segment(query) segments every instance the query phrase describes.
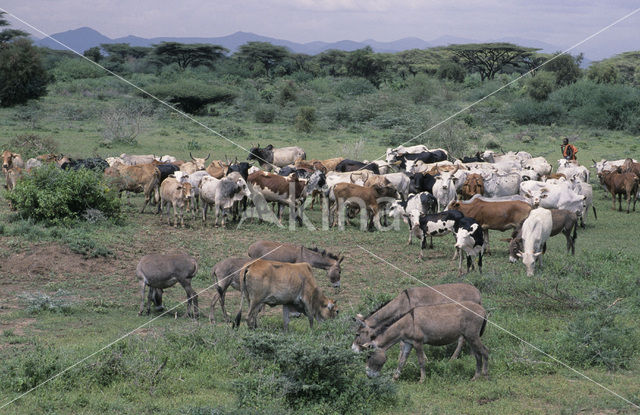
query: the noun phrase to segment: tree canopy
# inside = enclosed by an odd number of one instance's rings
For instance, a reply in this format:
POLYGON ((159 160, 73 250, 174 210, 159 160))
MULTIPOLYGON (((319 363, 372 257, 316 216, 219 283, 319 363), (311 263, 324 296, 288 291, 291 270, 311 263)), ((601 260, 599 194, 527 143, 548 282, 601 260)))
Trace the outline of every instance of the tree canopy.
POLYGON ((163 63, 175 63, 183 70, 190 66, 193 67, 203 65, 211 67, 228 52, 228 49, 218 45, 204 44, 186 44, 175 42, 163 42, 154 46, 153 54, 163 63))
POLYGON ((255 74, 263 71, 268 76, 272 75, 272 70, 277 66, 283 63, 284 59, 290 57, 290 53, 287 48, 266 42, 249 42, 239 47, 238 51, 235 55, 236 58, 247 63, 255 74))
POLYGON ((482 44, 462 44, 449 46, 448 49, 458 57, 463 65, 470 71, 475 71, 479 73, 482 80, 491 79, 507 65, 519 66, 524 58, 530 57, 539 48, 531 48, 518 46, 510 43, 484 43, 482 44))
MULTIPOLYGON (((21 30, 15 29, 5 29, 0 32, 0 44, 2 44, 10 41, 13 39, 20 37, 25 37, 29 35, 28 33, 21 30)), ((10 25, 9 21, 3 17, 7 12, 0 11, 0 27, 5 27, 10 25)))

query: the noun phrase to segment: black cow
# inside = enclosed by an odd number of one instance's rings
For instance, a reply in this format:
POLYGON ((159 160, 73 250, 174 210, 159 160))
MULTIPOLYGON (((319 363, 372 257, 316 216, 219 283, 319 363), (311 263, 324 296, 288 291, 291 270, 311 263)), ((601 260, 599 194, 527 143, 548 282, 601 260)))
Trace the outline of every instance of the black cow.
POLYGON ((82 168, 94 170, 101 172, 104 172, 105 169, 109 167, 108 163, 102 158, 94 157, 96 158, 78 159, 73 159, 69 158, 68 161, 63 162, 60 166, 61 168, 66 170, 69 169, 78 170, 82 168))
POLYGON ((161 182, 165 180, 168 177, 173 174, 177 171, 179 171, 179 167, 173 164, 168 163, 164 164, 157 164, 156 166, 159 170, 161 174, 160 181, 161 182))
POLYGON ((482 257, 484 249, 484 239, 482 227, 479 224, 475 219, 468 217, 464 217, 458 221, 454 228, 456 236, 456 249, 460 251, 459 266, 459 274, 462 275, 462 260, 465 255, 467 259, 467 274, 470 268, 473 269, 473 264, 472 257, 477 255, 479 272, 482 273, 482 257))
POLYGON ((378 165, 374 163, 370 163, 366 164, 359 161, 352 160, 346 159, 340 162, 336 167, 335 171, 340 172, 349 172, 356 171, 364 169, 369 170, 376 174, 380 174, 379 170, 378 165))
POLYGON ((227 171, 227 175, 232 172, 238 172, 243 177, 246 182, 248 178, 248 171, 251 165, 247 162, 236 162, 234 163, 229 164, 227 171))
POLYGON ((430 243, 429 248, 433 250, 433 236, 443 236, 454 231, 457 224, 464 216, 461 212, 453 210, 448 210, 439 213, 433 214, 420 215, 419 222, 419 227, 422 234, 422 241, 420 254, 420 258, 423 259, 423 252, 426 247, 426 241, 428 235, 430 238, 430 243))
POLYGON ((288 176, 293 173, 297 174, 299 178, 307 179, 311 176, 313 172, 305 169, 300 169, 296 168, 293 166, 284 166, 286 167, 282 167, 279 171, 278 174, 282 176, 288 176))
POLYGON ((424 163, 435 163, 447 160, 447 154, 441 150, 436 150, 432 151, 428 151, 419 153, 406 153, 400 154, 396 156, 396 161, 400 161, 400 167, 405 170, 406 167, 406 161, 411 160, 415 162, 420 161, 424 163))
POLYGON ((427 191, 427 192, 432 193, 433 186, 436 180, 435 177, 427 173, 416 173, 409 176, 410 177, 409 192, 412 193, 419 193, 427 191))
POLYGON ((462 162, 465 163, 479 162, 483 162, 485 161, 479 151, 474 156, 470 157, 465 156, 462 158, 462 162))

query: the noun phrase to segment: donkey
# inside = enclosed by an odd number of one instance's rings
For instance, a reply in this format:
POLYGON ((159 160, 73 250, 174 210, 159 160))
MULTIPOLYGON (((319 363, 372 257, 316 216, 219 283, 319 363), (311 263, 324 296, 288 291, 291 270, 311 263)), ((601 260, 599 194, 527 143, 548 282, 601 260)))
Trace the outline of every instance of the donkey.
POLYGON ((162 303, 162 296, 163 290, 172 286, 179 282, 185 290, 187 297, 187 315, 193 317, 197 318, 199 313, 197 293, 191 286, 191 280, 196 275, 198 267, 195 258, 184 253, 178 252, 172 252, 161 254, 150 254, 142 257, 137 266, 136 273, 139 279, 141 287, 141 303, 138 315, 142 315, 146 304, 146 314, 150 313, 150 302, 153 302, 159 308, 162 303), (149 300, 145 305, 145 290, 148 285, 150 288, 148 299, 149 300))
MULTIPOLYGON (((430 287, 413 287, 405 290, 392 300, 382 306, 365 318, 360 314, 356 315, 356 320, 360 326, 357 331, 356 336, 352 344, 352 351, 360 352, 363 346, 371 341, 380 328, 408 312, 415 307, 465 301, 481 304, 481 296, 479 290, 470 284, 462 283, 447 284, 437 285, 430 287)), ((456 350, 450 359, 457 359, 464 343, 464 338, 460 336, 456 350)))
POLYGON ((476 359, 476 370, 472 380, 476 380, 481 376, 488 378, 488 355, 489 351, 480 340, 486 325, 486 312, 483 307, 476 303, 466 301, 459 303, 452 303, 418 307, 412 309, 407 313, 397 319, 386 324, 379 329, 371 342, 363 345, 374 349, 373 354, 367 359, 367 376, 372 377, 378 376, 386 360, 386 351, 396 343, 402 342, 401 351, 397 368, 393 376, 394 381, 398 379, 411 349, 415 347, 420 368, 420 384, 424 381, 426 375, 425 362, 426 358, 423 348, 424 344, 439 346, 450 344, 462 337, 469 343, 472 352, 476 359))
POLYGON ((230 257, 219 262, 213 267, 212 274, 212 279, 215 281, 214 286, 217 292, 214 295, 210 309, 209 318, 211 323, 215 323, 214 314, 214 308, 219 299, 221 309, 224 317, 227 322, 231 322, 229 316, 225 309, 225 295, 229 285, 240 292, 240 277, 243 267, 254 260, 248 257, 230 257))
POLYGON ((317 248, 308 248, 298 245, 264 240, 260 240, 252 244, 249 248, 248 254, 251 258, 293 263, 308 262, 312 267, 321 269, 328 270, 328 277, 334 288, 339 288, 340 284, 341 264, 345 256, 339 256, 317 248))

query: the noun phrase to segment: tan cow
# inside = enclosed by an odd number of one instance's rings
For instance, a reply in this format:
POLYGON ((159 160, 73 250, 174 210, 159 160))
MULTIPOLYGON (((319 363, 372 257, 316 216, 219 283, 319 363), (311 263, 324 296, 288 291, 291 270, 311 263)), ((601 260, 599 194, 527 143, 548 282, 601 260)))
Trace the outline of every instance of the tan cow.
POLYGON ((531 210, 531 206, 526 202, 518 200, 508 200, 492 201, 476 195, 470 201, 452 201, 447 208, 451 210, 457 210, 461 212, 466 216, 475 219, 483 229, 487 253, 489 250, 488 229, 503 231, 516 228, 527 218, 531 210))
POLYGON ((189 174, 195 173, 196 171, 205 170, 205 162, 210 158, 210 154, 205 158, 194 158, 190 151, 190 156, 193 161, 186 162, 180 165, 180 170, 185 172, 189 174))
POLYGON ((222 179, 227 173, 229 165, 228 163, 224 163, 220 160, 213 160, 206 169, 207 173, 213 177, 217 179, 222 179))
POLYGON ((265 303, 270 306, 283 305, 284 330, 288 331, 289 315, 289 310, 304 313, 308 318, 311 329, 315 320, 321 321, 337 317, 338 310, 335 302, 324 295, 318 287, 309 263, 299 263, 293 264, 257 259, 242 271, 241 288, 242 293, 240 308, 235 320, 235 327, 239 326, 241 319, 242 307, 245 295, 249 301, 249 309, 247 319, 248 327, 254 330, 257 326, 257 316, 265 303))
POLYGON ((368 227, 369 231, 373 229, 374 221, 379 228, 379 215, 380 207, 378 202, 378 198, 389 197, 390 192, 397 194, 393 187, 388 187, 375 185, 371 187, 365 187, 350 183, 339 183, 335 185, 330 194, 331 199, 335 202, 335 207, 333 217, 332 226, 338 225, 338 216, 343 214, 343 209, 351 204, 357 204, 362 212, 366 210, 368 227))
POLYGON ((130 166, 117 163, 105 170, 104 175, 119 192, 121 197, 123 191, 127 191, 137 193, 144 193, 145 197, 145 202, 141 210, 142 214, 145 208, 155 195, 158 200, 158 191, 161 175, 159 169, 151 164, 147 164, 130 166))
POLYGON ((10 169, 9 169, 6 174, 6 182, 5 186, 8 191, 10 191, 14 189, 18 180, 22 175, 24 170, 18 167, 14 167, 10 169))
POLYGON ((4 150, 2 154, 2 166, 3 172, 6 176, 8 170, 14 167, 24 168, 24 162, 22 159, 20 154, 12 152, 8 150, 4 150))
POLYGON ((190 183, 186 182, 183 183, 174 178, 170 177, 163 181, 160 187, 160 195, 161 199, 159 207, 162 211, 166 206, 167 220, 168 224, 170 224, 169 213, 169 204, 173 206, 174 227, 177 227, 177 222, 178 208, 180 211, 180 218, 181 226, 184 227, 184 214, 185 206, 192 196, 192 187, 190 183))

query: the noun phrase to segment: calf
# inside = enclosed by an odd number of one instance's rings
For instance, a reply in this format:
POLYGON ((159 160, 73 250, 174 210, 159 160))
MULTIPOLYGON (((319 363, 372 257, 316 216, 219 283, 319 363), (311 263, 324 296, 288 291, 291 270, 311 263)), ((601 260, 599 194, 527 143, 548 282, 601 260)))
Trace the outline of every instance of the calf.
POLYGON ((402 217, 403 221, 409 225, 409 237, 407 245, 411 244, 414 231, 414 225, 418 224, 421 213, 422 214, 437 213, 437 200, 434 196, 427 192, 421 192, 421 193, 409 195, 408 199, 405 201, 399 201, 397 200, 391 204, 389 211, 390 216, 395 217, 402 217))
MULTIPOLYGON (((377 199, 384 197, 390 189, 388 188, 375 185, 371 187, 365 187, 350 183, 337 183, 331 192, 331 197, 335 202, 335 208, 333 216, 332 227, 338 224, 338 216, 343 217, 343 209, 350 204, 357 204, 360 208, 360 210, 366 212, 367 218, 367 229, 373 230, 374 220, 379 227, 379 215, 380 207, 377 199)), ((395 189, 391 189, 395 193, 395 189)))
POLYGON ((539 267, 542 267, 542 259, 543 249, 547 240, 550 236, 553 225, 552 214, 550 210, 543 208, 536 208, 531 211, 528 217, 522 225, 522 231, 523 251, 515 254, 521 258, 526 269, 527 276, 530 277, 534 275, 535 263, 537 259, 539 267))
MULTIPOLYGON (((179 282, 185 290, 187 297, 187 315, 197 318, 199 313, 197 294, 191 286, 191 280, 196 275, 198 268, 195 258, 184 253, 174 252, 175 253, 155 254, 150 254, 141 258, 136 269, 136 274, 139 279, 141 287, 141 303, 138 315, 142 315, 145 307, 145 289, 149 285, 149 295, 148 300, 151 300, 159 307, 162 303, 162 296, 163 290, 172 286, 179 282)), ((150 310, 150 301, 146 305, 146 313, 149 314, 150 310)))
POLYGON ((374 353, 367 359, 367 376, 372 377, 378 376, 386 360, 386 351, 396 343, 402 342, 402 346, 397 369, 393 377, 398 379, 411 349, 415 348, 420 368, 420 383, 424 381, 426 374, 425 362, 426 358, 423 349, 423 344, 442 346, 459 341, 460 336, 467 341, 476 360, 476 369, 473 381, 481 376, 488 377, 488 350, 482 343, 480 339, 485 329, 487 313, 482 306, 473 302, 462 302, 423 306, 414 308, 388 326, 382 327, 365 347, 374 348, 374 353))
POLYGON ((434 214, 420 215, 418 224, 414 225, 414 231, 416 235, 422 238, 421 249, 419 256, 421 260, 424 256, 424 251, 426 248, 426 240, 428 235, 430 239, 429 249, 433 249, 433 236, 443 236, 454 231, 456 225, 464 216, 461 212, 454 210, 446 210, 446 211, 434 214), (419 230, 415 228, 419 226, 419 230))
POLYGON ((482 195, 484 192, 484 181, 481 175, 476 173, 472 173, 467 175, 465 182, 464 182, 460 191, 460 195, 462 200, 467 200, 472 198, 475 194, 482 195))
POLYGON ((482 273, 482 257, 484 249, 484 241, 482 228, 475 219, 465 217, 460 219, 454 228, 456 235, 456 249, 460 251, 459 262, 459 275, 462 275, 462 260, 465 255, 467 259, 467 274, 470 268, 473 269, 472 256, 478 256, 478 268, 480 273, 482 273))
POLYGON ((161 199, 159 207, 161 211, 166 207, 167 221, 170 225, 169 210, 169 204, 173 206, 174 227, 177 227, 177 222, 178 210, 180 210, 180 218, 181 226, 184 227, 184 207, 187 202, 192 196, 193 191, 190 182, 182 183, 174 178, 168 178, 160 185, 160 197, 161 199))
POLYGON ((276 174, 260 171, 248 175, 248 182, 252 187, 254 193, 260 193, 266 202, 273 202, 277 204, 278 221, 282 222, 282 209, 283 205, 288 205, 290 210, 291 217, 296 219, 301 226, 302 222, 302 213, 305 194, 304 195, 305 183, 299 180, 297 175, 293 174, 288 177, 283 177, 276 174))
MULTIPOLYGON (((567 210, 561 209, 550 209, 552 216, 552 228, 550 236, 555 236, 561 232, 565 235, 567 248, 567 252, 571 252, 572 255, 575 255, 575 241, 577 237, 577 224, 578 218, 576 214, 567 210)), ((509 261, 513 263, 517 261, 517 253, 523 250, 522 230, 522 226, 515 229, 509 242, 509 261)))

